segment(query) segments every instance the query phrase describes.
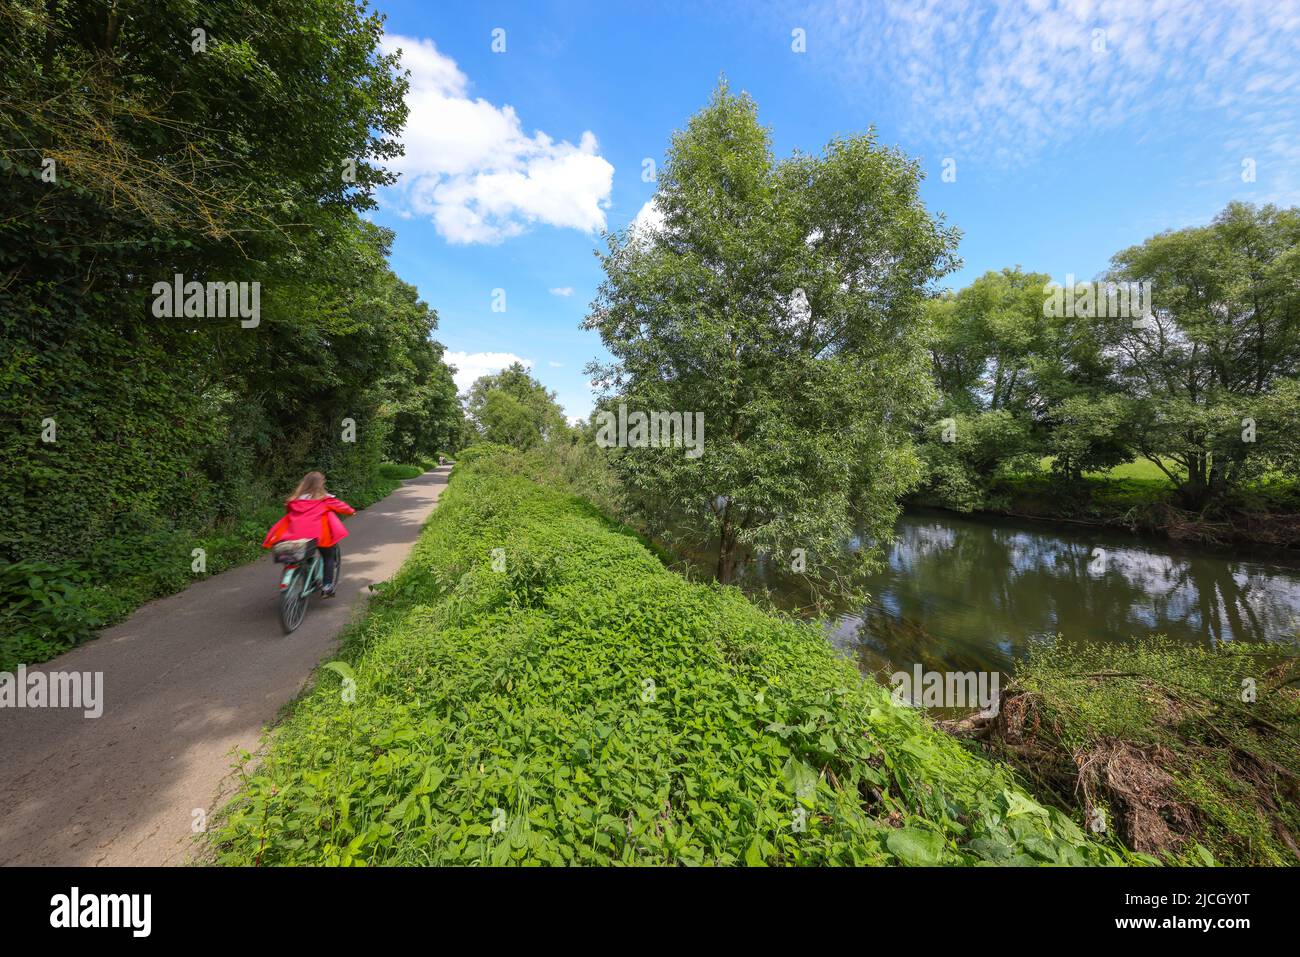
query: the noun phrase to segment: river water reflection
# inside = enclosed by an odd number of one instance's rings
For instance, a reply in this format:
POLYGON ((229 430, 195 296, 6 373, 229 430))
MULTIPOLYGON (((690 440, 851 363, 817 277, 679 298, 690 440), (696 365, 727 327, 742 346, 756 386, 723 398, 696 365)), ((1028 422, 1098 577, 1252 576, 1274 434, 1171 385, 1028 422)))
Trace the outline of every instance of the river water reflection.
MULTIPOLYGON (((864 673, 921 663, 928 670, 994 670, 1014 673, 1014 665, 1035 641, 1115 641, 1159 633, 1178 641, 1208 645, 1232 640, 1296 644, 1300 620, 1300 568, 1278 557, 1187 548, 1110 531, 1078 530, 1052 525, 938 511, 914 511, 901 517, 886 567, 870 580, 871 602, 825 621, 831 642, 856 656, 864 673)), ((797 604, 796 590, 761 566, 750 574, 797 604)))

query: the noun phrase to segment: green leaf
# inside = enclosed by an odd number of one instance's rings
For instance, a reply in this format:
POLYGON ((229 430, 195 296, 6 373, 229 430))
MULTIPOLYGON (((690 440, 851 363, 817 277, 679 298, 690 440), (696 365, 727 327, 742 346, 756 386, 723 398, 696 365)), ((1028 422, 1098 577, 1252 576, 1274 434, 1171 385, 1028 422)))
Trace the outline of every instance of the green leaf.
POLYGON ((906 864, 918 866, 933 866, 941 863, 945 841, 941 834, 917 828, 906 827, 891 832, 887 838, 886 844, 890 851, 906 864))
POLYGON ((336 660, 326 663, 323 667, 327 670, 331 671, 339 675, 343 680, 355 682, 355 674, 351 666, 345 662, 336 660))

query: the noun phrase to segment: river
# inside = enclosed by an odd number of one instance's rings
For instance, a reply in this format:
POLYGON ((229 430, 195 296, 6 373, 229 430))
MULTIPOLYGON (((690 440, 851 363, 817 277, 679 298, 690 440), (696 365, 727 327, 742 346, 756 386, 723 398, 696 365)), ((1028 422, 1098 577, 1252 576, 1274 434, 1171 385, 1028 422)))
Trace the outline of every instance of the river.
MULTIPOLYGON (((1295 645, 1300 624, 1300 566, 1294 557, 1186 547, 1111 530, 1087 529, 992 516, 965 516, 940 510, 916 510, 902 515, 884 569, 869 579, 870 601, 863 607, 844 609, 823 620, 830 641, 855 657, 864 674, 922 664, 927 671, 1013 671, 1035 641, 1127 641, 1133 637, 1161 634, 1176 641, 1206 645, 1229 641, 1270 642, 1295 645)), ((796 606, 802 599, 799 587, 761 562, 745 576, 768 587, 778 605, 796 606)))

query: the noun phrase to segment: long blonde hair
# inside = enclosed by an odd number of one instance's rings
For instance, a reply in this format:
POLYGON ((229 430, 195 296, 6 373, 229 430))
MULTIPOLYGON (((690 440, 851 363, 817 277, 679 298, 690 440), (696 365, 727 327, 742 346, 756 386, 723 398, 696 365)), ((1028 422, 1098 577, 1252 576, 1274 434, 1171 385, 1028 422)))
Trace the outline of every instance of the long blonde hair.
POLYGON ((306 474, 286 501, 286 508, 293 500, 305 497, 315 499, 326 497, 325 484, 325 475, 319 471, 311 471, 306 474))

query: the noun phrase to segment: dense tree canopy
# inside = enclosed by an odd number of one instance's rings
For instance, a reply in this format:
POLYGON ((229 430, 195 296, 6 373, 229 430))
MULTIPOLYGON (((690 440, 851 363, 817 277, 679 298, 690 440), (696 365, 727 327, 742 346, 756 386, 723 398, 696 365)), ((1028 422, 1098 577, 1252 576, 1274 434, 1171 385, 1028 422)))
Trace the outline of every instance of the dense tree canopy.
POLYGON ((0 1, 0 400, 0 492, 8 504, 0 531, 0 558, 41 556, 78 561, 139 526, 196 527, 233 513, 312 467, 324 467, 340 494, 366 487, 384 454, 432 454, 455 433, 459 412, 433 331, 437 315, 386 267, 391 234, 360 219, 376 187, 392 178, 379 164, 396 153, 406 87, 395 58, 379 53, 382 19, 351 0, 158 0, 0 1), (254 323, 217 314, 159 314, 154 286, 178 275, 186 282, 258 284, 261 312, 254 323))
POLYGON ((1125 330, 1118 346, 1119 386, 1136 400, 1135 448, 1169 475, 1190 505, 1198 506, 1241 481, 1262 459, 1258 453, 1281 438, 1274 433, 1285 427, 1268 395, 1300 373, 1300 210, 1232 203, 1207 226, 1163 233, 1114 256, 1112 275, 1118 279, 1151 281, 1154 299, 1152 322, 1125 330), (1161 456, 1175 462, 1179 469, 1168 467, 1161 456))
POLYGON ((498 373, 480 377, 471 385, 467 400, 467 416, 477 439, 526 451, 562 434, 566 428, 563 412, 553 392, 546 389, 518 361, 498 373))
POLYGON ((695 535, 717 539, 719 579, 732 580, 741 550, 828 556, 863 522, 876 542, 889 536, 899 497, 915 480, 919 466, 906 430, 931 397, 919 319, 930 282, 953 266, 954 232, 931 218, 916 193, 921 171, 906 155, 878 145, 872 133, 832 141, 820 157, 799 154, 778 162, 750 97, 731 95, 725 84, 673 140, 654 196, 664 227, 612 235, 603 262, 606 278, 587 326, 598 330, 616 361, 590 370, 606 386, 606 409, 621 403, 634 412, 704 415, 704 454, 692 458, 683 447, 624 444, 615 458, 635 503, 695 535))
POLYGON ((1055 468, 1074 478, 1086 469, 1105 469, 1132 456, 1127 441, 1120 436, 1126 419, 1113 400, 1113 361, 1106 356, 1107 336, 1094 319, 1073 315, 1049 315, 1043 306, 1050 276, 1014 268, 987 272, 962 290, 944 293, 927 304, 930 363, 942 399, 928 427, 924 452, 929 466, 931 487, 950 504, 970 508, 980 503, 991 481, 1008 472, 1034 469, 1041 454, 1053 454, 1055 468))
POLYGON ((1208 225, 1163 233, 1115 255, 1102 283, 1150 283, 1150 315, 1100 316, 1086 310, 1067 315, 1046 307, 1048 277, 1015 269, 986 273, 966 288, 936 297, 927 307, 932 370, 942 395, 925 435, 930 488, 943 502, 965 508, 980 506, 994 480, 1011 473, 1036 470, 1037 458, 1050 455, 1054 471, 1075 480, 1141 456, 1161 470, 1191 509, 1219 500, 1245 480, 1271 473, 1297 474, 1294 437, 1296 414, 1289 401, 1300 385, 1300 210, 1232 203, 1208 225))

